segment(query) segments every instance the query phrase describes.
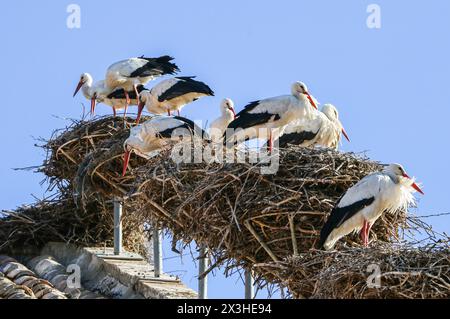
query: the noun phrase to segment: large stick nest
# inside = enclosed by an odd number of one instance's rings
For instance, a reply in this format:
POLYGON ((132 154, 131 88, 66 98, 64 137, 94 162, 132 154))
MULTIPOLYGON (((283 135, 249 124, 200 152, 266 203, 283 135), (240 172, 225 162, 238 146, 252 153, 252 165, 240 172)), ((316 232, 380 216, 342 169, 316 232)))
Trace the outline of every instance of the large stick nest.
MULTIPOLYGON (((152 224, 170 230, 175 239, 187 244, 193 241, 210 249, 213 262, 210 269, 225 264, 226 274, 244 268, 256 270, 258 284, 268 281, 289 287, 294 297, 335 297, 341 289, 334 291, 316 290, 301 280, 296 271, 296 266, 317 257, 317 266, 306 272, 307 276, 317 275, 331 266, 329 255, 345 264, 365 265, 367 255, 356 253, 362 251, 358 237, 354 235, 345 237, 336 247, 346 252, 332 254, 318 251, 316 246, 320 230, 333 206, 346 190, 368 174, 380 169, 381 165, 360 155, 324 149, 312 149, 293 146, 280 150, 278 171, 272 175, 261 174, 261 164, 186 163, 174 164, 169 148, 149 160, 133 155, 130 164, 130 169, 125 177, 121 176, 122 167, 123 143, 129 133, 129 124, 118 119, 101 118, 90 122, 76 122, 54 136, 44 147, 47 151, 47 159, 40 171, 47 175, 51 189, 57 187, 67 200, 62 204, 68 212, 72 209, 83 216, 81 212, 95 212, 96 218, 76 219, 80 228, 75 233, 72 228, 44 235, 46 229, 52 229, 56 223, 39 224, 43 241, 55 237, 69 241, 79 236, 81 242, 110 242, 112 230, 112 198, 124 199, 125 216, 122 224, 129 232, 123 235, 129 249, 136 251, 143 243, 143 225, 152 224), (267 266, 253 268, 255 264, 267 266)), ((393 214, 384 214, 373 227, 370 236, 378 243, 398 242, 402 228, 406 227, 406 212, 399 211, 393 214)), ((20 228, 17 222, 7 239, 21 241, 21 227, 37 234, 35 228, 24 223, 20 228)), ((346 297, 367 297, 359 292, 353 295, 342 294, 346 297)), ((64 213, 59 219, 76 222, 64 213)), ((395 251, 386 251, 385 259, 395 251)), ((324 277, 317 277, 313 287, 324 277)), ((53 214, 59 214, 62 210, 56 209, 53 214)), ((430 256, 429 261, 439 261, 430 256)))
POLYGON ((402 298, 409 299, 450 298, 450 247, 445 243, 436 243, 418 248, 411 245, 404 245, 400 246, 377 242, 369 248, 349 248, 333 251, 312 250, 306 253, 289 257, 282 261, 275 263, 255 265, 259 270, 269 276, 274 276, 274 281, 278 281, 280 285, 287 287, 294 298, 336 298, 341 299, 370 298, 402 298))
MULTIPOLYGON (((175 164, 170 158, 170 150, 163 151, 160 155, 148 160, 133 155, 130 165, 133 169, 125 177, 121 177, 123 142, 129 131, 106 117, 97 121, 78 124, 48 143, 49 157, 43 170, 48 176, 57 180, 62 178, 71 180, 80 205, 85 206, 94 198, 99 201, 107 201, 117 196, 126 197, 125 208, 135 216, 141 216, 143 221, 152 221, 172 230, 176 238, 189 242, 193 240, 206 245, 223 259, 233 259, 240 265, 281 259, 293 253, 306 251, 315 246, 321 227, 336 201, 347 189, 367 174, 380 169, 380 165, 360 156, 323 149, 311 149, 295 147, 280 150, 279 169, 275 175, 263 175, 258 164, 243 163, 239 164, 200 163, 196 164, 175 164)), ((405 212, 385 215, 373 228, 372 236, 383 241, 389 241, 396 237, 398 229, 405 222, 405 212)), ((346 240, 347 245, 359 245, 359 238, 350 236, 346 240)))

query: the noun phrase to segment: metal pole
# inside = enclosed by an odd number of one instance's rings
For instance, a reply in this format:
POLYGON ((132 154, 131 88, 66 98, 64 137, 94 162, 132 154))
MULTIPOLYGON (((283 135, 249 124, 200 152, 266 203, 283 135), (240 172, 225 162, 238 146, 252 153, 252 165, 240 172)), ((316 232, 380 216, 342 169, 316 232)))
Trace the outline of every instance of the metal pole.
POLYGON ((154 264, 154 276, 156 277, 160 277, 162 273, 163 269, 162 258, 162 231, 161 231, 155 227, 153 229, 153 242, 154 264))
MULTIPOLYGON (((199 253, 202 258, 199 259, 199 276, 203 274, 208 268, 209 264, 208 250, 206 247, 202 245, 199 253)), ((201 299, 207 299, 207 275, 200 279, 199 278, 198 287, 198 298, 201 299)))
POLYGON ((254 299, 254 282, 252 274, 252 271, 248 270, 245 270, 245 299, 254 299))
POLYGON ((120 200, 116 198, 115 200, 114 198, 114 253, 115 255, 119 255, 121 254, 123 250, 122 245, 122 214, 123 208, 122 204, 120 200))

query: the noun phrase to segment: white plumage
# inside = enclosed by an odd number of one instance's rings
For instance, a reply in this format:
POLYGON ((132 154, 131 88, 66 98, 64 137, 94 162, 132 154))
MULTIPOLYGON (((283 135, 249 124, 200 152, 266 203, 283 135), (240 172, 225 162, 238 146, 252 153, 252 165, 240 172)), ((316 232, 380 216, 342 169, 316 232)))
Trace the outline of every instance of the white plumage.
POLYGON ((327 250, 331 249, 339 239, 353 232, 360 232, 364 245, 368 245, 369 232, 374 223, 384 212, 389 213, 393 213, 400 209, 405 210, 415 202, 413 194, 416 191, 423 193, 414 181, 408 176, 403 168, 400 164, 391 164, 381 172, 374 173, 367 176, 350 188, 340 200, 332 211, 327 221, 321 231, 320 246, 322 246, 327 250))
POLYGON ((173 74, 178 71, 178 67, 174 64, 170 62, 174 59, 168 56, 164 56, 157 58, 147 58, 142 56, 142 57, 126 59, 115 63, 108 67, 105 78, 106 85, 111 88, 122 88, 128 91, 134 90, 139 84, 144 85, 157 77, 167 74, 173 74))
MULTIPOLYGON (((114 117, 116 114, 116 110, 125 109, 124 115, 125 117, 128 105, 137 105, 138 103, 134 90, 126 93, 128 93, 129 101, 127 101, 126 95, 124 90, 119 88, 112 89, 107 86, 104 80, 98 81, 94 84, 92 76, 88 73, 81 74, 80 80, 75 91, 74 96, 75 96, 81 88, 83 94, 91 103, 91 114, 94 114, 96 103, 102 103, 109 106, 113 109, 114 117)), ((138 86, 137 90, 139 92, 143 90, 143 86, 138 86)))
POLYGON ((228 98, 222 100, 220 106, 221 116, 212 122, 209 129, 209 135, 212 141, 216 143, 221 142, 223 138, 224 133, 229 124, 234 120, 236 116, 234 108, 234 104, 232 100, 228 98))
POLYGON ((288 124, 296 120, 303 119, 307 120, 312 118, 314 114, 314 108, 317 108, 313 98, 309 94, 305 84, 301 82, 295 82, 291 88, 291 95, 285 95, 252 102, 236 115, 236 119, 229 124, 228 128, 236 131, 226 138, 226 141, 234 140, 238 143, 248 139, 259 138, 264 138, 268 139, 269 149, 271 149, 273 139, 277 139, 279 134, 284 128, 288 124), (278 130, 273 132, 273 128, 278 130))
POLYGON ((125 140, 124 145, 125 152, 124 159, 123 174, 125 176, 131 153, 134 152, 140 156, 148 159, 158 154, 160 150, 171 144, 171 142, 183 140, 183 142, 189 142, 194 137, 203 138, 207 139, 208 137, 206 133, 192 121, 188 119, 176 116, 156 116, 141 124, 131 128, 129 137, 125 140))
POLYGON ((185 105, 197 100, 202 97, 207 96, 213 96, 214 93, 209 86, 202 82, 194 80, 195 77, 175 77, 161 82, 155 86, 150 90, 145 90, 140 93, 140 101, 138 109, 137 123, 139 123, 140 118, 143 108, 146 107, 148 111, 154 114, 167 114, 170 116, 172 112, 177 111, 179 116, 181 110, 185 105))
POLYGON ((339 114, 335 106, 331 104, 324 104, 321 109, 321 111, 316 111, 310 119, 303 119, 297 120, 287 125, 279 139, 279 146, 284 147, 288 144, 293 144, 303 146, 305 147, 317 145, 337 149, 341 138, 341 132, 349 142, 348 136, 339 119, 339 114))

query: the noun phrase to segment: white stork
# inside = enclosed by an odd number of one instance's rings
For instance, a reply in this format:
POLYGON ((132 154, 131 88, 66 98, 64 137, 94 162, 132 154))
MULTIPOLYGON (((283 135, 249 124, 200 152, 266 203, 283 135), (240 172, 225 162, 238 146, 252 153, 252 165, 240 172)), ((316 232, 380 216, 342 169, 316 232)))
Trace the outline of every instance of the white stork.
POLYGON ((156 116, 139 125, 131 128, 129 137, 125 140, 124 145, 125 154, 124 155, 124 162, 122 176, 125 176, 132 151, 133 152, 140 156, 148 159, 154 156, 163 148, 168 145, 173 141, 185 140, 186 136, 190 141, 194 136, 203 139, 208 139, 208 135, 198 126, 192 121, 183 117, 173 116, 162 116, 156 116))
POLYGON ((341 238, 353 232, 359 232, 364 245, 367 246, 369 242, 369 233, 371 228, 375 222, 384 212, 393 213, 400 209, 406 209, 415 202, 414 196, 412 194, 416 191, 424 194, 414 180, 407 175, 403 167, 399 164, 390 164, 381 172, 373 173, 365 177, 349 189, 338 202, 332 211, 328 219, 321 230, 319 246, 327 250, 332 249, 337 241, 341 238))
POLYGON ((137 93, 137 87, 139 84, 144 85, 157 77, 168 74, 173 74, 179 71, 178 66, 171 62, 173 58, 169 56, 162 56, 158 58, 147 58, 141 55, 141 57, 124 60, 115 63, 108 67, 105 78, 106 85, 111 88, 124 88, 127 92, 133 90, 137 93))
MULTIPOLYGON (((111 107, 112 107, 114 116, 116 116, 116 110, 121 109, 125 109, 124 116, 125 117, 128 105, 137 105, 138 103, 135 91, 134 90, 127 92, 129 100, 127 102, 127 96, 124 90, 119 88, 111 89, 107 87, 104 79, 93 84, 93 77, 88 73, 83 73, 80 77, 79 82, 73 95, 75 97, 81 88, 85 98, 91 101, 91 115, 94 115, 96 103, 103 103, 111 107)), ((137 90, 140 94, 144 89, 144 85, 138 85, 137 90)))
POLYGON ((234 104, 232 100, 228 98, 222 100, 220 106, 221 116, 212 122, 209 129, 209 134, 213 142, 221 142, 226 129, 231 122, 236 118, 236 114, 234 108, 234 104))
POLYGON ((195 77, 175 77, 161 82, 151 89, 141 92, 136 123, 139 123, 140 118, 144 105, 149 112, 156 114, 165 114, 166 112, 170 116, 172 111, 177 111, 180 116, 180 110, 186 105, 204 96, 214 96, 214 93, 209 86, 202 82, 194 80, 195 77))
POLYGON ((316 145, 337 149, 338 148, 342 133, 349 142, 350 140, 342 124, 339 119, 339 114, 335 106, 331 104, 324 104, 322 107, 320 112, 315 112, 314 117, 310 120, 297 120, 287 125, 279 139, 279 147, 284 147, 288 144, 300 145, 306 147, 316 145))
POLYGON ((97 97, 102 98, 106 96, 105 91, 106 93, 106 86, 104 80, 99 81, 94 84, 93 81, 93 77, 88 73, 83 73, 80 77, 80 79, 74 92, 73 96, 74 98, 81 89, 83 94, 85 98, 91 101, 91 114, 93 114, 97 97))
POLYGON ((232 134, 227 134, 224 144, 231 140, 237 138, 236 143, 242 142, 238 136, 244 137, 245 139, 262 138, 267 138, 269 149, 271 151, 273 138, 272 129, 277 128, 281 130, 288 124, 293 121, 300 119, 310 119, 313 115, 315 109, 317 109, 316 103, 309 93, 305 84, 301 82, 295 82, 291 88, 291 95, 285 95, 252 102, 236 115, 236 119, 229 124, 227 130, 230 129, 234 130, 232 134), (268 137, 266 131, 268 130, 269 132, 268 137))
POLYGON ((105 82, 106 86, 112 89, 121 88, 125 90, 125 97, 127 102, 129 102, 130 98, 128 94, 129 91, 134 91, 137 97, 139 94, 138 89, 138 85, 144 85, 157 77, 169 74, 174 74, 180 70, 177 65, 171 62, 173 58, 169 56, 163 56, 156 58, 149 58, 142 56, 141 57, 124 60, 115 63, 108 67, 105 78, 105 82))

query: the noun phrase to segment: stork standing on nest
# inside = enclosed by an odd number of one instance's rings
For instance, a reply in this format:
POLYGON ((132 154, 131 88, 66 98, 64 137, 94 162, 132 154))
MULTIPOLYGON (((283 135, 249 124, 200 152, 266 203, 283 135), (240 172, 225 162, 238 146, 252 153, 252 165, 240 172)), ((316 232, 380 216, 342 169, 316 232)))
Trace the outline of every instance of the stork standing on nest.
POLYGON ((139 123, 143 108, 146 107, 149 112, 156 114, 165 114, 166 112, 170 116, 173 111, 177 111, 178 115, 180 115, 180 111, 185 105, 197 100, 202 97, 207 96, 214 96, 214 93, 209 86, 202 82, 194 80, 195 77, 176 77, 162 81, 150 90, 144 90, 140 95, 140 101, 138 109, 138 114, 136 122, 139 123))
MULTIPOLYGON (((112 107, 114 116, 116 116, 116 110, 120 109, 124 109, 124 118, 126 115, 128 105, 137 105, 138 102, 136 94, 134 90, 130 91, 125 94, 125 90, 120 88, 112 89, 106 86, 104 79, 93 84, 93 77, 88 73, 83 73, 80 77, 80 79, 73 95, 75 97, 81 88, 83 94, 91 103, 91 115, 94 115, 95 109, 97 103, 102 103, 112 107), (129 99, 127 102, 127 95, 129 99)), ((136 89, 139 93, 143 91, 145 86, 139 84, 136 89)))
POLYGON ((236 114, 234 108, 234 104, 232 100, 228 98, 222 100, 220 106, 221 116, 212 122, 210 126, 209 133, 212 141, 217 143, 222 141, 226 129, 231 122, 236 118, 236 114))
POLYGON ((350 141, 348 135, 339 119, 339 114, 335 106, 331 104, 324 104, 322 107, 320 112, 316 112, 314 118, 310 120, 297 120, 287 125, 282 135, 279 139, 279 147, 285 147, 289 144, 299 145, 305 147, 316 145, 337 149, 338 148, 342 133, 347 140, 350 141))
POLYGON ((150 81, 158 77, 169 74, 174 74, 180 70, 177 65, 171 62, 173 58, 169 56, 163 56, 156 58, 147 58, 141 55, 141 57, 124 60, 115 63, 108 67, 105 78, 105 82, 106 86, 112 89, 121 88, 125 90, 126 101, 129 102, 130 98, 128 92, 133 90, 137 96, 139 95, 138 88, 139 85, 144 85, 150 81))
MULTIPOLYGON (((116 89, 105 97, 101 102, 112 107, 114 116, 116 116, 116 110, 120 109, 124 109, 124 117, 126 116, 128 105, 138 105, 138 97, 135 91, 130 91, 126 93, 124 89, 116 89), (128 94, 129 101, 127 101, 127 96, 128 94)), ((140 93, 146 88, 142 85, 137 85, 137 92, 140 93)))
POLYGON ((371 228, 375 222, 384 212, 393 213, 401 209, 405 210, 415 202, 413 194, 416 191, 424 194, 417 184, 406 173, 403 167, 399 164, 390 164, 381 172, 374 173, 367 176, 362 179, 348 190, 338 202, 321 230, 319 246, 327 250, 332 249, 337 241, 341 238, 353 232, 359 232, 364 245, 368 247, 369 239, 369 233, 371 228))
POLYGON ((178 141, 187 139, 191 140, 195 137, 202 139, 208 139, 208 135, 198 126, 192 121, 183 117, 173 116, 156 116, 141 124, 132 128, 131 127, 130 136, 124 141, 124 148, 125 150, 122 176, 125 176, 132 151, 138 155, 145 158, 150 158, 154 156, 172 141, 178 141))
POLYGON ((285 95, 252 102, 236 115, 236 119, 229 124, 227 128, 235 131, 224 139, 224 144, 231 140, 236 139, 236 144, 243 141, 239 139, 268 138, 269 152, 272 148, 273 139, 279 138, 273 136, 272 130, 277 128, 281 130, 287 125, 293 121, 301 119, 307 120, 312 118, 314 111, 317 107, 315 99, 309 93, 305 84, 301 82, 295 82, 291 88, 291 95, 285 95))

